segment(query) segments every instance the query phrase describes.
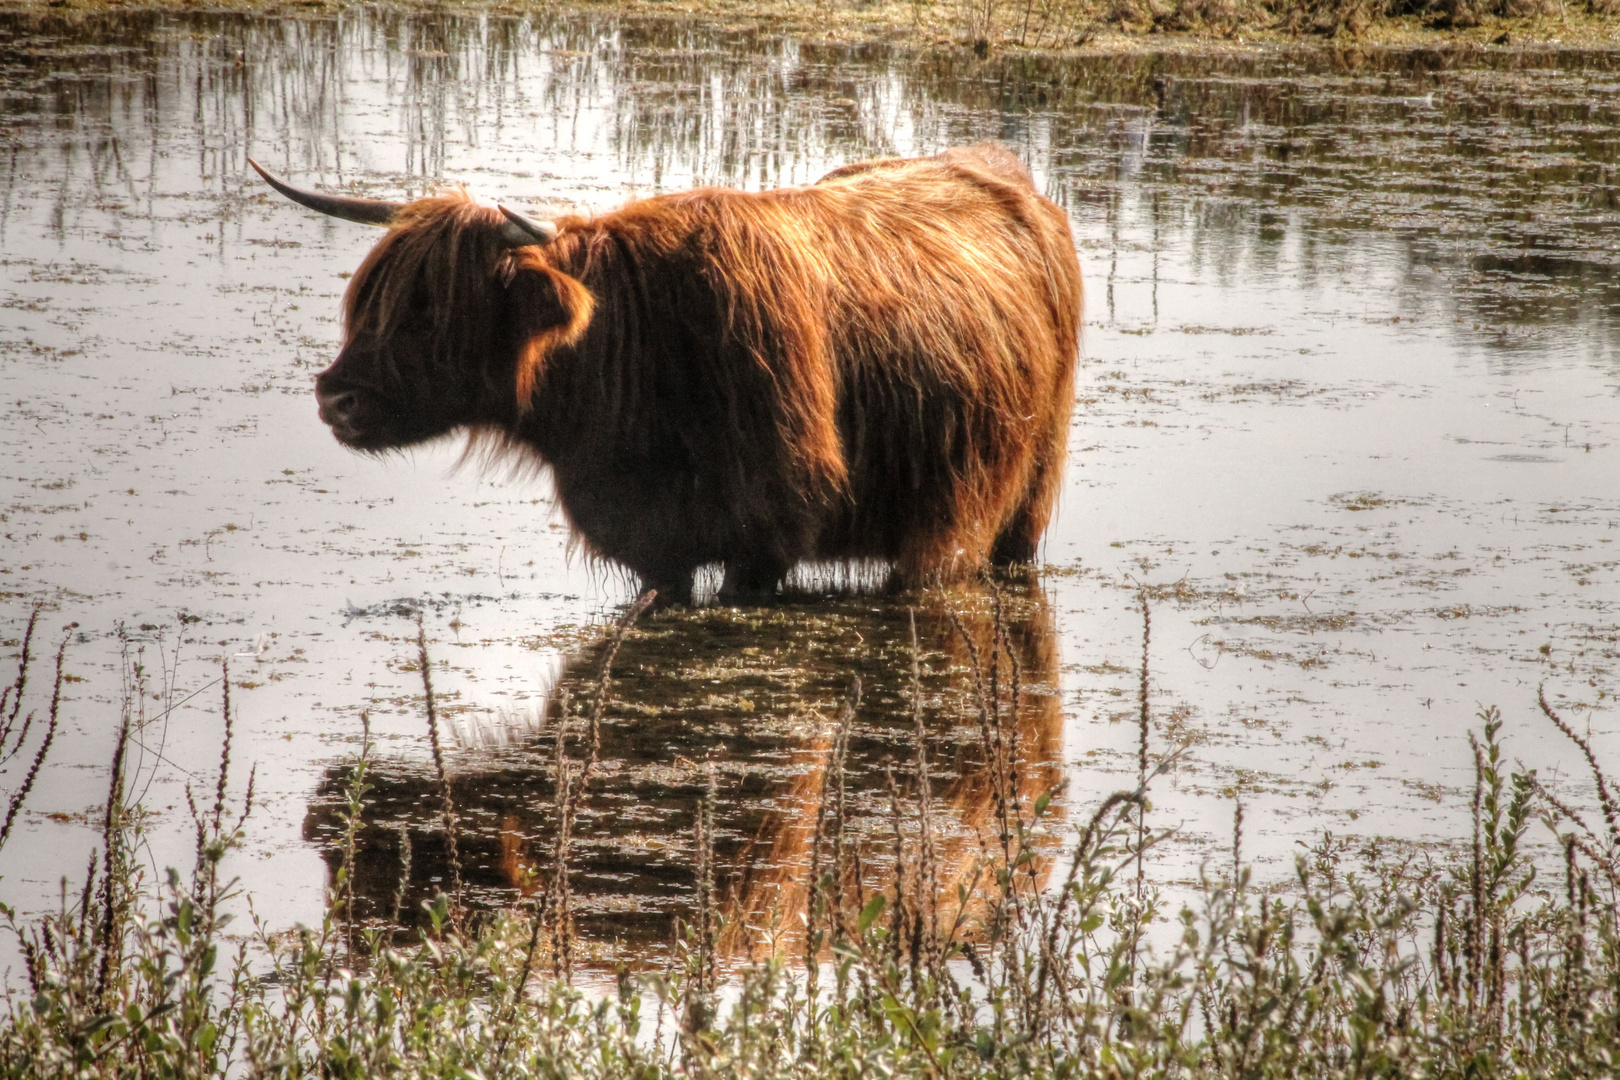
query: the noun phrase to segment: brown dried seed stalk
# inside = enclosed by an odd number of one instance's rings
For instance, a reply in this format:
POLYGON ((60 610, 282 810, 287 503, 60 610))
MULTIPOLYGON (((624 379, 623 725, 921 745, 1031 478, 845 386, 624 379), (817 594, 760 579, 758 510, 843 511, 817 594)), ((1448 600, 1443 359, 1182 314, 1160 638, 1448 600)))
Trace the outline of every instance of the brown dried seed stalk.
POLYGON ((849 740, 862 689, 861 681, 858 677, 853 680, 850 692, 841 709, 832 758, 833 810, 833 889, 831 916, 836 933, 846 941, 850 936, 845 888, 849 873, 850 850, 847 844, 847 824, 848 820, 846 764, 849 740))
MULTIPOLYGON (((67 640, 65 636, 56 655, 54 686, 45 734, 39 747, 21 784, 10 800, 4 822, 0 826, 0 847, 4 846, 19 813, 34 785, 52 746, 59 724, 59 711, 63 673, 63 662, 67 640)), ((29 629, 31 635, 34 621, 31 617, 29 629)), ((23 679, 19 675, 19 687, 23 679)), ((20 740, 17 749, 21 747, 20 740)))
POLYGON ((118 961, 117 891, 120 878, 121 847, 123 776, 131 720, 126 712, 121 721, 116 741, 103 826, 104 865, 102 886, 103 910, 100 945, 101 952, 96 995, 98 1001, 106 1004, 112 972, 118 961))
POLYGON ((912 667, 912 701, 920 833, 919 860, 919 887, 922 891, 922 908, 919 913, 920 941, 923 962, 931 971, 937 966, 939 958, 938 923, 938 881, 931 801, 931 787, 927 749, 927 737, 922 705, 920 650, 916 631, 915 610, 911 608, 908 612, 912 667))
POLYGON ((954 609, 947 608, 947 614, 969 655, 970 669, 979 719, 980 737, 987 768, 990 774, 995 805, 995 817, 999 827, 1004 856, 1010 865, 1010 842, 1006 775, 1001 763, 999 742, 995 734, 990 702, 987 696, 978 646, 954 609))
POLYGON ((1470 880, 1472 906, 1466 931, 1468 952, 1468 971, 1470 1003, 1479 999, 1484 969, 1484 937, 1483 926, 1484 886, 1482 824, 1482 808, 1485 764, 1483 753, 1474 734, 1471 730, 1468 735, 1473 752, 1476 774, 1476 780, 1472 803, 1473 839, 1470 880))
POLYGON ((222 712, 224 727, 221 758, 215 793, 216 797, 211 816, 213 832, 217 835, 222 828, 226 791, 228 779, 233 728, 233 714, 231 706, 228 657, 221 659, 222 671, 222 712))
POLYGON ((894 845, 895 877, 894 885, 895 896, 890 918, 890 952, 891 962, 899 964, 902 942, 906 940, 907 925, 905 895, 906 866, 902 820, 899 804, 899 793, 892 769, 886 766, 884 770, 885 781, 889 797, 891 823, 894 845))
MULTIPOLYGON (((1143 618, 1142 653, 1139 688, 1139 789, 1145 790, 1147 784, 1150 719, 1149 691, 1150 669, 1151 614, 1147 592, 1143 589, 1140 596, 1143 618)), ((1144 893, 1145 873, 1143 858, 1145 842, 1145 802, 1137 802, 1136 896, 1139 903, 1144 893)))
POLYGON ((547 893, 545 906, 537 905, 536 912, 550 910, 554 969, 564 981, 571 981, 573 926, 570 860, 572 836, 586 787, 596 772, 600 759, 601 729, 613 664, 631 627, 656 599, 657 590, 646 590, 623 614, 617 624, 598 668, 592 707, 588 720, 589 744, 585 761, 576 771, 570 766, 566 752, 568 709, 565 695, 557 732, 556 759, 558 830, 554 847, 552 886, 547 893))
MULTIPOLYGON (((36 603, 30 613, 21 645, 17 674, 11 685, 0 691, 0 714, 6 713, 4 723, 0 727, 0 751, 4 751, 5 741, 10 737, 20 710, 32 659, 31 646, 42 605, 36 603), (10 711, 5 712, 9 701, 10 711)), ((16 746, 8 753, 0 754, 0 760, 15 754, 21 743, 20 737, 16 746)))
POLYGON ((1124 804, 1140 800, 1140 794, 1120 791, 1109 796, 1097 809, 1088 823, 1074 849, 1070 866, 1058 895, 1042 950, 1035 994, 1036 1006, 1043 1011, 1036 1020, 1043 1021, 1046 987, 1052 970, 1058 962, 1058 938, 1064 923, 1064 918, 1080 868, 1092 857, 1091 849, 1098 836, 1102 821, 1109 812, 1124 804))
POLYGON ((1600 805, 1610 836, 1610 847, 1620 848, 1620 809, 1608 788, 1605 775, 1586 739, 1580 736, 1552 709, 1545 696, 1545 683, 1538 687, 1538 703, 1541 710, 1554 725, 1581 750, 1594 777, 1600 805))
POLYGON ((1244 811, 1241 799, 1235 799, 1233 833, 1233 886, 1235 891, 1240 890, 1241 874, 1241 854, 1242 832, 1244 811))
POLYGON ((393 897, 389 931, 390 939, 399 925, 404 901, 408 889, 412 860, 412 848, 408 829, 404 824, 398 827, 400 869, 398 883, 393 897))
POLYGON ((426 641, 423 613, 417 614, 419 664, 424 690, 425 709, 429 731, 432 757, 441 792, 441 813, 446 836, 446 846, 451 874, 452 922, 459 927, 463 895, 455 813, 451 789, 446 771, 437 722, 436 702, 431 677, 431 664, 426 641))

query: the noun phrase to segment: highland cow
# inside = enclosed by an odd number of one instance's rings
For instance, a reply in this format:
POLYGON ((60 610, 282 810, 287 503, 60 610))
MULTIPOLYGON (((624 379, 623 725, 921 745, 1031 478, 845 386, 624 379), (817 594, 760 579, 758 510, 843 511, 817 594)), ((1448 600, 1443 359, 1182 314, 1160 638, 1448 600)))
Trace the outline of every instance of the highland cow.
POLYGON ((754 193, 712 188, 639 200, 611 212, 544 223, 452 193, 402 204, 301 192, 253 165, 280 192, 313 209, 390 228, 353 276, 344 302, 345 345, 315 384, 321 416, 343 445, 383 452, 464 430, 476 449, 510 454, 550 469, 563 513, 590 552, 626 566, 667 602, 688 602, 700 567, 723 564, 722 597, 769 594, 800 560, 883 560, 906 585, 1034 559, 1062 479, 1080 323, 1081 279, 1067 218, 1009 152, 992 144, 916 160, 883 159, 837 169, 812 185, 754 193))

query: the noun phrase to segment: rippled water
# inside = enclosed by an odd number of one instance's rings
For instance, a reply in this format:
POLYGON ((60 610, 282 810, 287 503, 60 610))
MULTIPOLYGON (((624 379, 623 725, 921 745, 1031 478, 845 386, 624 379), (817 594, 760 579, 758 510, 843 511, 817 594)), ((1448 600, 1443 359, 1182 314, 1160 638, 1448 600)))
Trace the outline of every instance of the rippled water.
MULTIPOLYGON (((316 418, 309 382, 336 352, 338 298, 374 233, 307 214, 271 194, 245 170, 249 153, 307 183, 397 198, 450 182, 530 208, 594 207, 703 182, 756 188, 809 181, 842 162, 995 138, 1014 148, 1073 217, 1089 297, 1071 467, 1039 583, 1009 593, 1009 627, 1029 678, 1020 729, 1030 793, 1063 777, 1058 821, 1135 778, 1142 585, 1152 597, 1153 750, 1193 744, 1155 797, 1154 819, 1181 832, 1159 855, 1163 880, 1184 879, 1227 840, 1234 792, 1246 801, 1245 847, 1275 876, 1318 831, 1425 842, 1463 835, 1470 760, 1464 733, 1482 703, 1502 706, 1512 750, 1579 797, 1577 764, 1533 708, 1537 684, 1614 759, 1620 625, 1619 55, 1561 52, 1362 52, 992 58, 825 46, 679 22, 429 15, 378 8, 310 19, 140 13, 54 18, 0 15, 0 441, 0 593, 11 652, 32 600, 47 600, 47 639, 73 620, 69 733, 6 854, 5 898, 37 908, 84 862, 129 666, 142 661, 149 681, 134 785, 154 811, 150 862, 185 861, 184 786, 210 787, 219 751, 218 659, 232 659, 237 787, 254 761, 260 804, 239 873, 271 925, 315 917, 333 853, 335 801, 368 708, 378 751, 374 812, 362 837, 362 891, 385 907, 398 875, 400 827, 414 839, 413 901, 445 875, 427 759, 413 613, 426 612, 474 895, 501 904, 530 887, 552 829, 550 753, 560 691, 593 683, 598 633, 630 593, 622 578, 572 558, 545 481, 460 468, 454 443, 378 461, 343 452, 316 418)), ((792 904, 835 713, 856 676, 865 687, 846 780, 879 876, 888 762, 907 784, 909 646, 903 602, 849 595, 767 609, 659 614, 627 642, 604 736, 604 781, 581 817, 581 926, 599 948, 655 949, 690 896, 691 810, 711 761, 720 783, 721 856, 741 922, 767 924, 792 904)), ((964 862, 984 810, 983 762, 949 704, 966 692, 963 650, 938 597, 919 601, 931 738, 964 862)), ((985 595, 954 597, 984 641, 985 595)))

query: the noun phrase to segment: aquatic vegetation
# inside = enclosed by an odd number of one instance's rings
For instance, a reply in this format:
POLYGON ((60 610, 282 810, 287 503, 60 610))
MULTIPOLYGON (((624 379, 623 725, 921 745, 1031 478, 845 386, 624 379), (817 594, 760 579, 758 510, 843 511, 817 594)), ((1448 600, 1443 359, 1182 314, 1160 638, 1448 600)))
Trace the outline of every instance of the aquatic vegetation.
MULTIPOLYGON (((1299 857, 1291 883, 1258 883, 1244 859, 1242 804, 1235 804, 1229 864, 1207 869, 1193 897, 1176 912, 1143 869, 1142 854, 1161 838, 1152 825, 1152 785, 1175 758, 1151 746, 1146 668, 1141 672, 1139 782, 1056 828, 1050 791, 1026 800, 1017 783, 1017 663, 997 607, 987 628, 952 618, 968 660, 970 692, 956 701, 988 750, 993 805, 970 876, 946 881, 925 712, 922 648, 911 637, 912 748, 886 774, 894 869, 881 888, 867 888, 849 837, 843 772, 859 687, 840 708, 817 799, 807 893, 776 929, 799 925, 796 946, 740 956, 725 952, 728 914, 718 889, 713 828, 723 791, 708 766, 685 853, 694 868, 695 915, 681 923, 674 951, 653 971, 618 966, 613 984, 572 985, 568 824, 591 799, 613 669, 640 611, 633 607, 608 637, 588 700, 553 732, 558 830, 533 900, 472 915, 454 876, 425 904, 420 928, 400 927, 401 888, 391 915, 355 918, 356 844, 372 785, 369 730, 346 775, 339 857, 321 924, 282 936, 261 925, 244 938, 231 932, 229 860, 249 825, 253 783, 234 786, 229 679, 220 704, 225 734, 211 802, 191 800, 195 863, 151 882, 141 868, 142 813, 123 789, 125 738, 118 739, 98 856, 55 912, 33 921, 3 912, 24 956, 26 982, 8 987, 0 1023, 0 1072, 10 1076, 1081 1076, 1587 1076, 1612 1074, 1620 1044, 1620 810, 1593 747, 1542 698, 1541 711, 1588 759, 1599 822, 1508 761, 1497 711, 1480 714, 1473 799, 1457 815, 1473 832, 1452 858, 1422 863, 1327 836, 1299 857), (1542 880, 1527 836, 1538 820, 1554 831, 1564 854, 1561 872, 1542 880), (1064 834, 1060 859, 1042 834, 1064 834)), ((458 828, 443 765, 437 769, 446 830, 458 828)), ((31 660, 25 653, 5 702, 21 699, 31 660)), ((431 663, 419 665, 432 709, 431 663)), ((397 880, 409 880, 408 845, 397 880)))

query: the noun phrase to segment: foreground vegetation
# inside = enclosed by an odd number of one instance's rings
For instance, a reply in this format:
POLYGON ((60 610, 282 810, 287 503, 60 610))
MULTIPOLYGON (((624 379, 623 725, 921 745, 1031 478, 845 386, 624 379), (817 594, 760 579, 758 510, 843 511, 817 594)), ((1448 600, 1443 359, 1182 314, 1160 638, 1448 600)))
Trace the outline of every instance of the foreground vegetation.
MULTIPOLYGON (((1020 684, 999 621, 986 642, 964 638, 977 723, 994 772, 996 802, 974 874, 942 897, 919 693, 915 752, 889 787, 895 862, 884 887, 868 889, 844 842, 838 737, 822 789, 806 911, 782 912, 771 959, 727 963, 710 834, 718 795, 712 783, 697 813, 695 913, 662 971, 618 970, 616 988, 587 994, 573 988, 570 823, 590 793, 611 662, 640 605, 619 624, 590 699, 555 726, 555 844, 534 902, 488 917, 464 910, 456 872, 426 909, 421 931, 399 930, 400 914, 370 924, 351 918, 354 839, 367 797, 368 742, 349 776, 345 857, 331 881, 323 923, 288 936, 234 933, 228 863, 250 820, 253 784, 232 781, 229 678, 221 705, 225 734, 216 787, 189 807, 196 831, 194 864, 150 882, 132 855, 143 833, 141 807, 125 804, 124 752, 132 720, 121 725, 98 852, 55 913, 32 921, 4 911, 26 963, 25 980, 8 988, 0 1018, 0 1074, 22 1077, 274 1077, 1039 1076, 1066 1077, 1460 1076, 1614 1076, 1620 1047, 1620 810, 1590 746, 1542 700, 1540 711, 1586 754, 1601 821, 1591 821, 1504 757, 1500 716, 1487 710, 1472 744, 1477 784, 1458 816, 1473 832, 1450 862, 1419 863, 1324 836, 1283 885, 1257 885, 1242 857, 1242 807, 1235 807, 1230 863, 1209 871, 1193 902, 1173 912, 1143 873, 1142 852, 1163 838, 1151 831, 1151 784, 1175 756, 1151 760, 1144 662, 1139 785, 1075 817, 1061 858, 1048 857, 1049 799, 1020 797, 1016 740, 1008 737, 1020 684), (1538 877, 1526 838, 1541 822, 1563 850, 1559 872, 1538 877)), ((30 766, 8 805, 3 844, 59 728, 61 672, 37 722, 22 711, 34 635, 31 621, 16 679, 0 699, 0 756, 30 766)), ((443 776, 425 634, 419 658, 453 870, 456 811, 443 776)), ((845 734, 857 711, 856 687, 838 722, 845 734)))

